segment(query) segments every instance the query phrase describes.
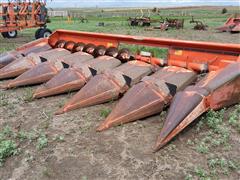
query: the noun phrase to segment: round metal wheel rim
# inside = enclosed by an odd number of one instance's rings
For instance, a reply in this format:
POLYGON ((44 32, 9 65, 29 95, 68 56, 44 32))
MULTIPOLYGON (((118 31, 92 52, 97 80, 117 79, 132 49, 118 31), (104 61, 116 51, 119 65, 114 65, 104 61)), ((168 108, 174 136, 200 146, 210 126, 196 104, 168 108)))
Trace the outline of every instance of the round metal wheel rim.
POLYGON ((8 31, 8 35, 11 37, 14 37, 16 35, 16 31, 11 31, 9 33, 8 31))
POLYGON ((52 34, 49 32, 45 32, 43 36, 45 38, 50 36, 52 34))

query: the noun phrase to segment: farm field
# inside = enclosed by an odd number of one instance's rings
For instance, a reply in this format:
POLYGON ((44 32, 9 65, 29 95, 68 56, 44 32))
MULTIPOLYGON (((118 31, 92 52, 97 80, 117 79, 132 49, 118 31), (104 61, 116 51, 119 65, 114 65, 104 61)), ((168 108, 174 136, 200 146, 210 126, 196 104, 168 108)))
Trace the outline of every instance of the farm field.
MULTIPOLYGON (((0 89, 0 180, 11 179, 67 179, 71 180, 114 179, 161 179, 166 180, 183 179, 190 180, 225 179, 236 180, 240 179, 240 158, 239 154, 240 144, 240 104, 218 111, 210 111, 202 116, 162 149, 155 153, 151 151, 167 114, 167 108, 162 113, 135 122, 116 127, 100 133, 95 132, 96 128, 106 117, 118 101, 115 101, 69 112, 55 117, 54 112, 73 96, 76 92, 32 101, 32 92, 39 86, 31 86, 4 91, 0 89)), ((60 29, 133 35, 154 37, 173 38, 178 39, 240 44, 240 34, 217 33, 215 28, 221 26, 230 15, 239 11, 239 7, 227 7, 227 14, 221 14, 222 7, 191 7, 193 8, 160 9, 160 15, 152 15, 155 20, 161 16, 165 18, 170 14, 177 19, 184 12, 185 25, 184 29, 163 31, 147 31, 141 27, 130 27, 126 20, 128 15, 138 13, 138 10, 120 9, 104 9, 104 11, 87 9, 71 9, 87 16, 89 23, 82 23, 76 18, 69 22, 64 18, 52 18, 48 27, 52 30, 60 29), (190 22, 192 15, 209 26, 207 31, 194 31, 190 22), (96 26, 100 21, 105 23, 104 27, 96 26)), ((0 36, 0 52, 11 50, 34 39, 35 28, 21 31, 16 39, 4 39, 0 36)), ((126 47, 133 51, 145 49, 152 52, 159 57, 167 57, 164 49, 136 46, 129 46, 122 43, 121 47, 126 47)))

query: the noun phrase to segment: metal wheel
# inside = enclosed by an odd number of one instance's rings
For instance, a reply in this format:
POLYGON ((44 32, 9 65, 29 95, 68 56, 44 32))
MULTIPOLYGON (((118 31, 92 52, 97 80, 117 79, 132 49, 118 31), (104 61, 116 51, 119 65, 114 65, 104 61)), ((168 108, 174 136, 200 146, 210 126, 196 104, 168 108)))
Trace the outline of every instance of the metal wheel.
POLYGON ((16 38, 17 36, 17 30, 13 31, 7 32, 6 37, 9 38, 16 38))
POLYGON ((52 31, 51 30, 47 28, 42 28, 44 29, 40 29, 38 34, 37 39, 40 38, 44 38, 49 37, 52 33, 52 31))

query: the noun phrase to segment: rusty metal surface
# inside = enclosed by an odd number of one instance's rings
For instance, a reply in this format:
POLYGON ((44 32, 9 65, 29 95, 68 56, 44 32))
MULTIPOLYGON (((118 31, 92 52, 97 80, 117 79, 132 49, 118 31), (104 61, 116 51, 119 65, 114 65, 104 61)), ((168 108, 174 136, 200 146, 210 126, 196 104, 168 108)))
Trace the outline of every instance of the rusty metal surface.
POLYGON ((0 69, 8 64, 12 62, 18 58, 22 58, 23 57, 22 54, 17 51, 9 51, 11 52, 7 52, 0 54, 0 69))
POLYGON ((240 102, 240 75, 238 75, 238 77, 233 81, 228 82, 222 86, 221 86, 213 92, 208 96, 207 101, 208 102, 211 109, 217 110, 223 107, 226 107, 240 102))
POLYGON ((10 63, 4 67, 0 69, 0 79, 12 78, 17 76, 21 74, 31 68, 35 65, 30 59, 29 56, 27 57, 19 58, 10 63))
POLYGON ((194 86, 187 87, 185 90, 176 94, 170 107, 166 120, 158 138, 154 149, 157 150, 164 146, 168 142, 193 121, 203 113, 207 111, 209 108, 213 109, 217 109, 225 107, 240 102, 240 88, 239 84, 240 76, 240 63, 236 62, 227 66, 225 69, 217 71, 206 76, 206 78, 201 81, 194 86))
POLYGON ((86 63, 86 65, 87 65, 91 68, 97 71, 97 74, 101 73, 106 70, 108 69, 112 69, 119 66, 120 64, 121 66, 121 61, 116 58, 108 56, 101 56, 95 59, 90 62, 86 63))
POLYGON ((40 64, 25 72, 19 76, 15 79, 10 81, 3 85, 2 84, 2 88, 6 89, 11 88, 22 86, 29 85, 39 84, 45 82, 51 78, 56 74, 57 74, 58 70, 52 63, 49 62, 45 62, 40 64))
POLYGON ((153 72, 153 66, 150 64, 143 62, 135 60, 136 61, 131 61, 116 68, 112 71, 116 71, 111 73, 116 74, 118 74, 120 71, 120 74, 122 74, 130 78, 131 82, 130 83, 131 86, 135 84, 140 81, 143 77, 148 75, 153 72))
POLYGON ((111 69, 116 67, 120 65, 122 63, 117 59, 112 57, 106 56, 100 56, 100 57, 83 62, 78 61, 72 64, 72 66, 67 69, 64 69, 58 74, 50 80, 45 84, 37 89, 34 95, 35 98, 46 97, 46 96, 55 95, 80 89, 82 87, 89 81, 89 79, 93 77, 94 75, 99 74, 108 69, 111 69))
MULTIPOLYGON (((67 55, 63 57, 52 59, 52 61, 47 61, 36 65, 22 74, 20 75, 15 79, 3 85, 2 84, 2 88, 14 88, 14 87, 30 85, 38 84, 46 82, 51 79, 55 75, 62 69, 64 68, 64 66, 61 62, 67 63, 70 65, 72 65, 78 62, 79 63, 83 63, 93 58, 92 56, 86 53, 82 52, 78 52, 76 53, 67 55)), ((59 56, 62 55, 61 53, 59 56)))
POLYGON ((25 57, 21 58, 19 58, 10 63, 6 66, 0 69, 0 79, 12 78, 18 76, 37 65, 38 64, 45 61, 56 61, 58 57, 59 58, 70 54, 70 52, 64 49, 63 49, 57 48, 59 49, 54 49, 43 52, 36 53, 32 53, 25 57))
POLYGON ((86 62, 94 58, 93 57, 93 56, 87 53, 83 52, 75 52, 75 53, 62 57, 58 58, 58 61, 61 62, 62 62, 69 65, 70 66, 71 66, 77 63, 81 63, 86 62))
POLYGON ((20 58, 24 57, 31 53, 37 53, 46 51, 52 49, 52 48, 49 44, 45 39, 41 39, 41 40, 32 41, 32 42, 26 44, 21 47, 20 47, 15 50, 7 52, 0 54, 0 68, 1 68, 12 62, 17 59, 20 58))
POLYGON ((71 98, 69 102, 67 102, 65 106, 55 113, 60 114, 76 109, 84 107, 98 104, 110 101, 118 98, 120 94, 124 93, 135 83, 139 82, 142 77, 148 75, 152 72, 152 66, 146 63, 137 61, 130 61, 112 70, 106 71, 102 74, 100 74, 91 79, 80 91, 71 98))
POLYGON ((71 52, 65 49, 61 48, 58 48, 54 49, 40 53, 39 55, 41 60, 44 61, 56 61, 56 59, 60 58, 67 55, 71 54, 71 52))
POLYGON ((101 131, 110 128, 110 127, 133 121, 144 118, 148 116, 156 114, 161 112, 163 108, 169 104, 172 98, 177 91, 185 87, 191 83, 196 79, 196 73, 190 71, 183 68, 175 67, 166 67, 159 70, 152 75, 144 77, 141 82, 133 86, 124 96, 119 102, 104 122, 98 127, 97 131, 101 131))

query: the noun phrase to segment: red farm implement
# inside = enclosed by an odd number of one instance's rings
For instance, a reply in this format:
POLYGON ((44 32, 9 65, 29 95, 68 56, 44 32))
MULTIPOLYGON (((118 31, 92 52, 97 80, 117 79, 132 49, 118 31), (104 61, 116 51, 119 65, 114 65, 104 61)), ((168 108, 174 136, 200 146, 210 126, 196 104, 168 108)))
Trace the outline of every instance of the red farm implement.
POLYGON ((38 0, 36 1, 17 1, 5 3, 0 3, 0 32, 4 38, 14 38, 17 36, 17 32, 20 30, 28 28, 34 28, 39 27, 35 34, 36 39, 49 36, 52 32, 50 30, 46 28, 46 24, 48 21, 46 3, 42 1, 38 0))
POLYGON ((78 91, 63 107, 56 112, 57 115, 81 108, 120 99, 108 117, 96 127, 96 131, 101 131, 106 130, 114 126, 120 125, 160 113, 165 108, 170 106, 166 120, 162 129, 157 139, 154 149, 156 151, 163 147, 185 128, 202 114, 210 109, 217 110, 240 102, 240 44, 229 44, 168 39, 108 34, 58 30, 49 37, 35 41, 0 56, 0 79, 15 78, 6 82, 1 85, 2 88, 6 89, 35 84, 43 84, 35 90, 33 98, 38 98, 51 96, 78 90, 78 91), (120 43, 138 45, 150 46, 168 49, 168 56, 165 60, 154 57, 149 53, 132 54, 128 49, 118 49, 120 43), (197 78, 200 74, 205 77, 200 80, 197 78))
POLYGON ((227 20, 224 24, 224 25, 216 29, 217 30, 221 32, 228 32, 235 33, 240 32, 240 15, 234 15, 229 18, 227 20))

